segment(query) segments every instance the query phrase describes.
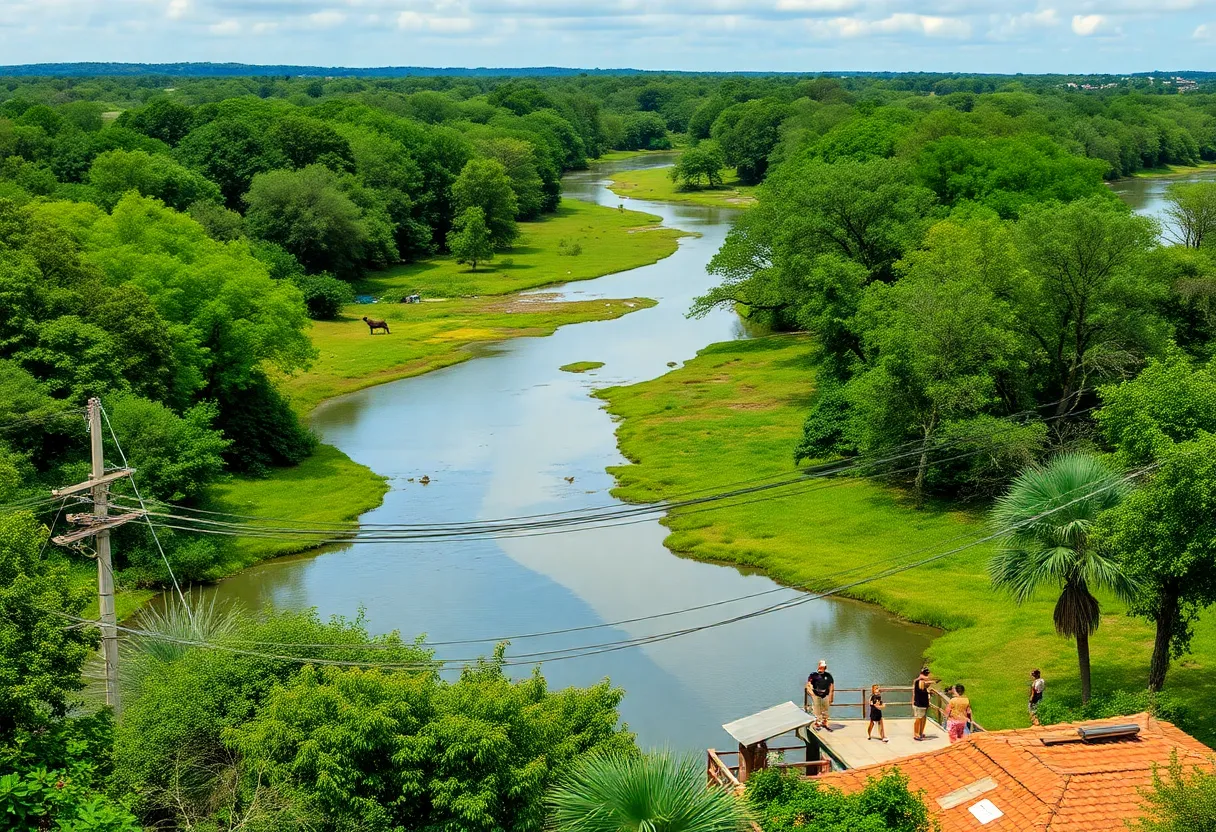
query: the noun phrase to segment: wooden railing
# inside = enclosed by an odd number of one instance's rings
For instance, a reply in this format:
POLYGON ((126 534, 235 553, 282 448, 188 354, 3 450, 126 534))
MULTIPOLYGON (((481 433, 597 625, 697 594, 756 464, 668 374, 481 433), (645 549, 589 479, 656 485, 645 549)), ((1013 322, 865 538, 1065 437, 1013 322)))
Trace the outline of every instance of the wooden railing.
MULTIPOLYGON (((837 687, 834 695, 833 712, 847 719, 864 719, 868 718, 870 688, 841 688, 837 687), (841 701, 842 694, 846 700, 841 701)), ((913 686, 885 686, 879 688, 885 703, 884 716, 910 718, 912 714, 913 700, 913 686), (897 697, 887 697, 889 693, 901 694, 897 697)), ((930 688, 928 716, 934 722, 944 727, 946 707, 950 697, 935 688, 930 688)), ((811 712, 810 694, 804 689, 804 711, 811 712)), ((979 732, 984 730, 979 724, 972 721, 972 732, 979 732)))
MULTIPOLYGON (((710 748, 707 753, 707 777, 709 782, 723 787, 740 790, 744 787, 739 778, 739 751, 720 751, 710 748), (736 762, 731 765, 722 758, 731 758, 736 762)), ((804 777, 811 777, 831 770, 832 761, 825 759, 808 761, 768 763, 765 767, 783 769, 800 769, 804 777)), ((768 749, 768 754, 783 754, 789 750, 802 754, 806 753, 806 745, 772 747, 768 749)))

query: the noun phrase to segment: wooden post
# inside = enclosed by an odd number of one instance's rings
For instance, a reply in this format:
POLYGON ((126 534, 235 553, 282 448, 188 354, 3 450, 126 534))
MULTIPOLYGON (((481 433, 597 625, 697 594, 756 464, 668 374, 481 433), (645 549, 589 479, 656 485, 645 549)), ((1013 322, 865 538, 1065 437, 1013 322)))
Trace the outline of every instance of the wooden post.
MULTIPOLYGON (((106 680, 106 701, 117 717, 122 710, 118 682, 118 647, 113 572, 109 528, 101 528, 96 535, 96 544, 98 571, 99 612, 106 680)), ((90 437, 91 463, 91 475, 94 480, 99 480, 105 475, 101 418, 101 404, 99 399, 91 398, 88 402, 88 418, 90 437)), ((91 488, 94 507, 93 513, 98 523, 108 518, 108 483, 103 482, 91 488)))

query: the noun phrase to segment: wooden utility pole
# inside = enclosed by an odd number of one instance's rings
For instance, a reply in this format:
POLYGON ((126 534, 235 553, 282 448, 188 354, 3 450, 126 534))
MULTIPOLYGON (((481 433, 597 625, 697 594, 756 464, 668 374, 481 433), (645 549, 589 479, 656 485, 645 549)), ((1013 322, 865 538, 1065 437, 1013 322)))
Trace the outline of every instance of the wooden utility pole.
POLYGON ((88 420, 90 436, 91 476, 89 481, 51 492, 55 496, 67 496, 87 491, 92 493, 93 513, 68 515, 68 519, 83 526, 80 530, 54 537, 54 542, 60 545, 68 545, 89 537, 96 537, 96 557, 98 566, 99 614, 106 679, 106 700, 117 716, 122 711, 118 683, 118 644, 110 534, 110 530, 143 516, 141 511, 112 516, 108 513, 108 492, 110 483, 132 474, 130 469, 120 469, 106 473, 104 463, 101 402, 96 397, 88 401, 88 420))

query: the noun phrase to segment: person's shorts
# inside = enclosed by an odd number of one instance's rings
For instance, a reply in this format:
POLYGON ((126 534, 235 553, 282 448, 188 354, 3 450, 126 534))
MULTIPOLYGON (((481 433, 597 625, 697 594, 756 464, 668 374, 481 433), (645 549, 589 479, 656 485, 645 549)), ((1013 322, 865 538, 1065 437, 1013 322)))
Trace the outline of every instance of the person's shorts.
POLYGON ((1039 702, 1030 702, 1028 706, 1029 713, 1033 715, 1037 713, 1039 702))
POLYGON ((965 720, 947 720, 947 730, 951 743, 960 740, 965 736, 967 723, 965 720))
POLYGON ((913 706, 912 709, 913 719, 921 719, 926 718, 928 709, 927 707, 919 707, 913 706))
POLYGON ((816 717, 827 717, 829 706, 827 697, 819 697, 812 694, 811 698, 812 712, 816 717))

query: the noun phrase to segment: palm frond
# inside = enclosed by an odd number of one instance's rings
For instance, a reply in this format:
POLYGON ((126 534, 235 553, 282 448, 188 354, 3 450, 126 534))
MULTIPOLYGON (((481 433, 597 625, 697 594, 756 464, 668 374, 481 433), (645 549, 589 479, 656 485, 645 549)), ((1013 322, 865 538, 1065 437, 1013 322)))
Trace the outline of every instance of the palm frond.
POLYGON ((739 832, 747 822, 747 808, 733 793, 722 789, 707 788, 703 766, 698 758, 674 756, 667 751, 647 755, 599 754, 589 757, 554 788, 548 799, 553 825, 562 832, 714 832, 739 832))

